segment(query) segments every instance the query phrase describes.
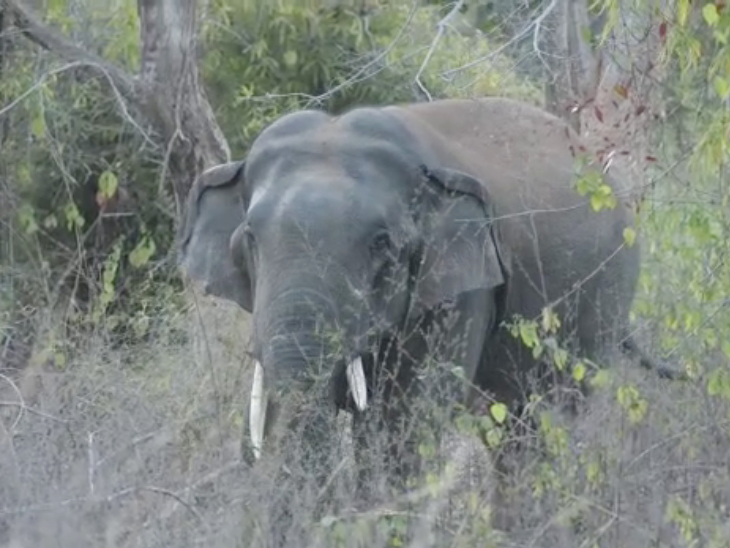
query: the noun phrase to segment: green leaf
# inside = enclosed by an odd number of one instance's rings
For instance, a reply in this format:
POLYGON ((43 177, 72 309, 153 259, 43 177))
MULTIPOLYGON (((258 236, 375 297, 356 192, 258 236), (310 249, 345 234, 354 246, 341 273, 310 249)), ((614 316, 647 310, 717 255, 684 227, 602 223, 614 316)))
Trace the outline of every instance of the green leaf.
POLYGON ((677 5, 677 21, 680 26, 684 26, 686 23, 688 18, 690 6, 690 0, 678 0, 677 5))
POLYGON ((288 68, 292 68, 297 64, 298 58, 297 52, 294 50, 289 50, 283 54, 283 59, 284 63, 288 68))
POLYGON ((536 345, 532 347, 532 356, 535 360, 539 359, 543 352, 543 345, 538 342, 536 345))
POLYGON ((57 369, 63 370, 67 363, 67 359, 65 354, 61 351, 54 351, 53 362, 57 369))
POLYGON ((601 185, 601 175, 594 171, 590 171, 579 177, 576 183, 576 189, 581 196, 584 196, 589 193, 593 193, 601 185))
POLYGON ((18 220, 21 226, 27 235, 32 235, 38 231, 39 227, 35 219, 35 215, 33 207, 28 204, 23 204, 18 211, 18 220))
POLYGON ((624 240, 629 247, 632 247, 635 243, 636 237, 636 233, 634 229, 630 227, 626 227, 623 231, 623 236, 624 240))
POLYGON ((45 218, 43 222, 43 226, 47 229, 53 229, 57 227, 58 225, 58 221, 55 215, 54 214, 50 214, 45 218))
POLYGON ((708 373, 707 390, 709 395, 714 396, 721 396, 726 399, 730 400, 730 374, 725 366, 721 366, 708 373))
POLYGON ((542 311, 542 326, 543 330, 547 333, 551 333, 557 331, 561 324, 559 318, 556 314, 551 307, 544 307, 542 311))
POLYGON ((598 485, 603 478, 601 462, 597 460, 591 460, 586 467, 586 478, 588 482, 594 485, 598 485))
POLYGON ((590 386, 597 388, 601 388, 605 387, 609 384, 610 380, 610 374, 606 369, 601 369, 590 379, 590 386))
POLYGON ((603 198, 597 194, 593 194, 590 198, 590 203, 593 210, 597 212, 601 210, 603 202, 603 198))
POLYGON ((103 197, 110 199, 115 195, 118 187, 118 180, 116 175, 111 170, 106 170, 99 175, 98 185, 99 191, 103 197))
POLYGON ((524 321, 519 324, 519 333, 520 337, 524 344, 530 348, 532 348, 538 344, 539 340, 537 332, 537 328, 535 322, 524 321))
POLYGON ((31 122, 30 128, 32 133, 36 138, 40 139, 44 137, 46 130, 46 126, 45 117, 42 109, 41 108, 33 118, 31 122))
POLYGON ((730 82, 726 79, 719 76, 716 76, 713 81, 714 88, 716 92, 721 99, 726 100, 730 95, 730 82))
POLYGON ((573 368, 572 375, 573 379, 577 382, 581 382, 585 378, 586 370, 586 365, 582 362, 578 362, 573 368))
POLYGON ((560 348, 556 348, 553 355, 554 362, 559 371, 563 371, 564 370, 568 360, 568 353, 566 349, 560 348))
POLYGON ((705 20, 710 27, 716 25, 719 20, 719 16, 716 5, 713 3, 707 3, 702 9, 702 14, 705 20))
POLYGON ((29 186, 32 182, 32 177, 31 172, 27 164, 23 163, 23 164, 19 165, 16 172, 17 176, 17 180, 24 186, 29 186))
POLYGON ((133 267, 138 268, 147 264, 156 251, 156 246, 154 240, 148 236, 144 236, 138 243, 129 255, 129 259, 130 263, 133 267))
POLYGON ((64 216, 66 220, 66 226, 69 231, 76 229, 80 229, 85 225, 85 220, 78 209, 75 203, 71 202, 64 207, 64 216))
POLYGON ((490 448, 497 448, 500 444, 502 440, 502 434, 501 430, 497 428, 494 428, 487 431, 486 438, 487 443, 490 448))
POLYGON ((494 419, 498 424, 503 424, 507 416, 507 405, 498 402, 491 405, 490 408, 490 413, 494 419))
POLYGON ((638 389, 632 385, 625 385, 617 388, 617 399, 620 404, 628 414, 630 422, 635 423, 640 422, 645 415, 648 407, 648 403, 641 395, 638 389))
POLYGON ((595 191, 590 198, 591 207, 597 212, 604 208, 608 209, 612 209, 616 206, 617 202, 611 187, 602 183, 595 191))

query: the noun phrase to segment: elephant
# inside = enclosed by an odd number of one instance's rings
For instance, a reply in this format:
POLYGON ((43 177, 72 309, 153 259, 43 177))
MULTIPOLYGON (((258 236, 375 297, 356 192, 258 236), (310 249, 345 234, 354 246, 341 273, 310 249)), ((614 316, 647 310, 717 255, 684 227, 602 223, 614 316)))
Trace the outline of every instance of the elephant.
MULTIPOLYGON (((460 368, 462 380, 446 382, 447 396, 470 406, 480 392, 513 406, 525 401, 524 379, 540 362, 506 327, 511 318, 537 319, 549 305, 561 320, 559 335, 574 341, 576 352, 595 361, 616 346, 634 355, 647 367, 655 366, 631 338, 628 323, 640 268, 640 244, 625 242, 624 229, 634 226, 634 211, 622 202, 595 212, 576 190, 576 156, 583 148, 577 134, 561 119, 533 105, 500 96, 381 106, 357 106, 337 115, 314 109, 287 113, 263 129, 253 142, 246 157, 209 168, 196 179, 190 191, 179 235, 179 265, 207 294, 233 301, 252 315, 252 352, 255 362, 249 421, 250 441, 257 459, 266 451, 267 440, 286 423, 303 428, 303 442, 315 456, 329 426, 327 417, 340 409, 352 413, 356 455, 366 453, 370 429, 386 434, 388 474, 403 479, 419 471, 415 437, 403 426, 411 401, 424 390, 419 380, 426 363, 448 363, 460 368), (327 413, 301 412, 303 400, 327 413)), ((611 174, 593 165, 607 186, 617 188, 611 174)))

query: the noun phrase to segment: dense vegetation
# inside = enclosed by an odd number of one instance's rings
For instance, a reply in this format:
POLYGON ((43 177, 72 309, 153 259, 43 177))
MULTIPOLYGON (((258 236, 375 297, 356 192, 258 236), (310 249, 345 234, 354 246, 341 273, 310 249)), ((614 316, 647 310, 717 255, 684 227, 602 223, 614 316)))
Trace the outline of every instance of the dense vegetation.
MULTIPOLYGON (((146 122, 102 72, 28 40, 0 1, 0 251, 0 545, 222 546, 263 546, 277 517, 268 511, 277 494, 271 475, 252 473, 237 459, 250 373, 245 354, 247 315, 221 303, 193 306, 175 268, 175 229, 181 206, 166 173, 170 149, 152 122, 146 122)), ((600 25, 582 28, 582 39, 611 56, 610 40, 635 18, 650 17, 659 46, 650 62, 661 71, 630 112, 641 121, 645 169, 641 170, 638 231, 625 234, 627 245, 642 245, 644 261, 633 317, 639 338, 652 353, 691 376, 688 382, 667 383, 617 359, 609 370, 598 373, 588 364, 572 361, 550 339, 554 318, 518 324, 514 333, 559 369, 570 368, 575 382, 590 382, 596 390, 577 419, 567 419, 547 400, 534 403, 538 432, 516 458, 509 512, 517 524, 518 537, 501 540, 492 527, 484 449, 506 447, 500 408, 444 426, 450 437, 444 447, 425 441, 421 451, 432 466, 418 497, 366 511, 353 509, 344 486, 323 519, 315 521, 307 503, 287 526, 299 531, 302 546, 728 546, 730 419, 730 172, 730 13, 723 2, 599 0, 587 10, 600 25)), ((545 15, 556 2, 447 2, 284 0, 270 2, 213 0, 201 10, 198 43, 200 77, 233 157, 241 157, 259 130, 282 113, 309 106, 338 112, 353 105, 422 100, 428 97, 507 95, 545 106, 552 65, 549 48, 557 23, 545 15)), ((133 72, 140 66, 140 24, 136 1, 50 0, 38 8, 44 22, 95 55, 133 72)), ((623 199, 586 180, 580 189, 600 209, 623 199)), ((613 89, 620 99, 633 100, 635 79, 630 75, 613 89)), ((594 120, 609 116, 602 106, 584 108, 594 120)))

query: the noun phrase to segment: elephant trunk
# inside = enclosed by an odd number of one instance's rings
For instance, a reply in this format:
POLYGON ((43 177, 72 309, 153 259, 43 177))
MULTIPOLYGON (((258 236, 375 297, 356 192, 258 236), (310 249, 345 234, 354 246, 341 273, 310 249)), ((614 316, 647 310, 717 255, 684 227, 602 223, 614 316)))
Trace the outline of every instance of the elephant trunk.
POLYGON ((367 407, 366 381, 361 358, 356 355, 352 357, 351 351, 346 344, 338 344, 347 334, 339 324, 332 302, 320 292, 309 289, 279 292, 280 297, 260 314, 255 314, 256 336, 259 340, 261 361, 255 364, 250 402, 249 429, 255 458, 260 456, 264 438, 271 429, 274 423, 296 421, 297 416, 302 414, 294 402, 312 399, 315 406, 332 404, 332 374, 340 371, 339 365, 344 367, 349 388, 358 409, 363 410, 367 407), (272 408, 280 410, 287 407, 291 416, 281 417, 280 411, 267 418, 272 408), (314 398, 301 398, 309 394, 313 388, 314 398))

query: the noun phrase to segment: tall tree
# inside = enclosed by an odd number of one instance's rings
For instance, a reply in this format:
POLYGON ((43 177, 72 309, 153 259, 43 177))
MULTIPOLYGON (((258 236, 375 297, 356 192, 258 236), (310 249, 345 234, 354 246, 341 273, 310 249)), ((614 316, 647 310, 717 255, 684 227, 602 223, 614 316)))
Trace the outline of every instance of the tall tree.
MULTIPOLYGON (((538 51, 547 66, 546 105, 548 109, 565 118, 584 136, 595 159, 616 171, 623 186, 619 191, 630 201, 638 201, 643 193, 645 168, 652 159, 650 148, 652 122, 661 110, 659 86, 663 78, 660 59, 668 18, 664 1, 652 6, 632 0, 594 2, 592 10, 587 0, 549 0, 541 18, 550 20, 554 29, 552 33, 545 32, 545 53, 538 51)), ((539 48, 537 34, 541 23, 538 19, 535 24, 535 46, 539 48)))
POLYGON ((1 0, 3 19, 16 27, 25 37, 68 62, 78 63, 80 67, 96 72, 106 83, 119 100, 120 109, 140 127, 149 128, 165 149, 162 183, 171 185, 179 209, 196 175, 206 167, 229 159, 230 153, 228 145, 216 121, 200 80, 196 55, 198 24, 198 4, 196 0, 139 0, 137 6, 140 23, 140 60, 137 72, 133 74, 76 44, 49 25, 45 24, 20 0, 1 0))

